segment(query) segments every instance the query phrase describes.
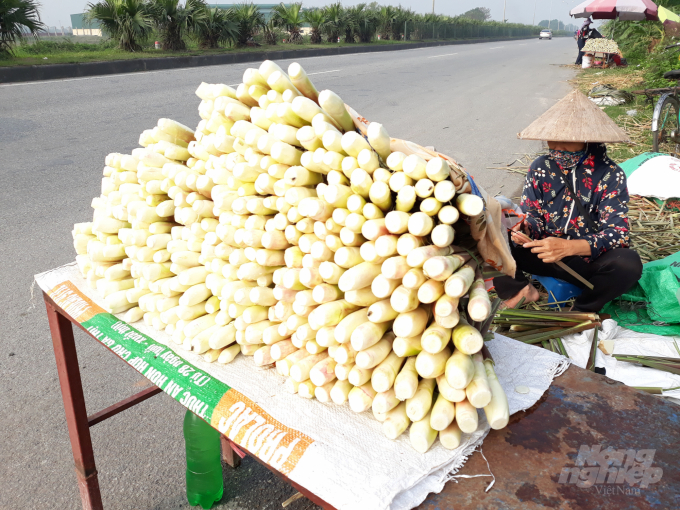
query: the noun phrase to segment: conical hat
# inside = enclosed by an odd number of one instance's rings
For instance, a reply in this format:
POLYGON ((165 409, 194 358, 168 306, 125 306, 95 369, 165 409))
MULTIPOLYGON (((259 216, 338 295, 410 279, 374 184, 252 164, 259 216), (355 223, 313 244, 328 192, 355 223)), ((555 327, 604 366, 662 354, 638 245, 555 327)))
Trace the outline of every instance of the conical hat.
POLYGON ((570 142, 609 142, 614 143, 631 141, 627 134, 619 127, 602 110, 579 91, 574 90, 562 99, 520 133, 518 135, 518 139, 570 142))

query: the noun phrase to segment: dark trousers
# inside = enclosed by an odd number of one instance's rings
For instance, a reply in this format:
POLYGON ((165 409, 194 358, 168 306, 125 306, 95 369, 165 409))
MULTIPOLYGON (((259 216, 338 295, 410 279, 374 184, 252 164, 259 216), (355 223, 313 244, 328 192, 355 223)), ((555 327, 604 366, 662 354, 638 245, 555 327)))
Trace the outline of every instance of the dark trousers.
POLYGON ((586 40, 587 39, 578 38, 580 39, 577 39, 578 50, 579 50, 577 59, 575 63, 575 65, 581 65, 582 63, 582 57, 584 56, 584 52, 580 50, 585 46, 586 40))
POLYGON ((574 310, 589 312, 598 312, 610 301, 620 296, 633 287, 640 278, 642 271, 642 265, 639 255, 633 250, 625 248, 618 248, 604 253, 593 261, 587 262, 580 256, 565 257, 562 261, 592 284, 595 288, 591 291, 575 278, 555 264, 542 262, 536 254, 511 242, 511 252, 517 264, 516 278, 505 276, 494 278, 494 285, 498 296, 504 300, 514 297, 530 283, 522 271, 539 276, 546 276, 560 279, 584 289, 583 293, 575 299, 574 310))

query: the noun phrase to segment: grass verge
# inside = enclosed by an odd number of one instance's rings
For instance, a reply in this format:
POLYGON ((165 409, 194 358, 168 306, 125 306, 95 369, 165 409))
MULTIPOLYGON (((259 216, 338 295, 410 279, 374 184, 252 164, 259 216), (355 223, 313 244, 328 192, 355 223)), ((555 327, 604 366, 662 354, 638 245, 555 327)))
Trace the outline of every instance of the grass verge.
MULTIPOLYGON (((36 51, 29 47, 17 47, 16 56, 12 58, 0 59, 0 67, 11 67, 33 65, 81 63, 132 59, 195 56, 237 53, 257 53, 274 51, 331 48, 367 45, 363 43, 330 43, 312 44, 307 42, 300 44, 288 44, 266 45, 242 48, 229 47, 207 50, 197 48, 194 43, 189 43, 189 48, 185 51, 169 51, 157 50, 147 47, 143 51, 131 53, 111 47, 104 42, 97 44, 74 44, 71 49, 36 51)), ((454 41, 451 39, 428 39, 421 41, 376 41, 368 43, 372 46, 382 46, 405 45, 426 42, 439 42, 454 41)))
MULTIPOLYGON (((653 143, 651 129, 651 121, 656 98, 651 102, 644 95, 634 95, 634 101, 618 106, 610 106, 600 107, 603 111, 628 133, 633 143, 628 144, 608 144, 608 153, 613 160, 619 163, 643 153, 652 151, 653 143)), ((610 85, 618 89, 630 92, 643 89, 644 71, 632 66, 622 68, 600 69, 594 68, 582 70, 571 82, 577 89, 587 95, 590 90, 597 85, 610 85)))

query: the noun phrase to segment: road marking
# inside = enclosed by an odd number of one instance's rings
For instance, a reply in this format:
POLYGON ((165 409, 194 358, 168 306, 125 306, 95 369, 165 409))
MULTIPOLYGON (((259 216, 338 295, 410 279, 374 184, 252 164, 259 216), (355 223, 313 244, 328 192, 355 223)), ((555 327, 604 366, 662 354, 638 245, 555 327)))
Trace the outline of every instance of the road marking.
POLYGON ((428 58, 435 58, 447 56, 457 55, 459 53, 452 53, 450 54, 446 54, 438 55, 427 57, 428 58))
POLYGON ((335 72, 339 72, 342 70, 330 70, 328 71, 317 72, 311 73, 307 73, 308 77, 310 75, 315 75, 329 73, 335 72))
POLYGON ((500 46, 502 47, 493 47, 488 49, 497 49, 504 48, 504 46, 500 46))

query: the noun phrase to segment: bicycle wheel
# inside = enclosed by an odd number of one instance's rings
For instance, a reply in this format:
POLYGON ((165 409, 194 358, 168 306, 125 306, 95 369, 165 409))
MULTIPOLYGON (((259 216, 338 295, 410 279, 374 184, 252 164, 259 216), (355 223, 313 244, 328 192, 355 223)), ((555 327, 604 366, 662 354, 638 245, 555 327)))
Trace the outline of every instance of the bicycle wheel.
POLYGON ((666 153, 675 156, 680 154, 680 140, 679 113, 680 109, 678 99, 671 94, 665 94, 659 100, 655 108, 652 126, 653 138, 653 148, 654 152, 666 153))

